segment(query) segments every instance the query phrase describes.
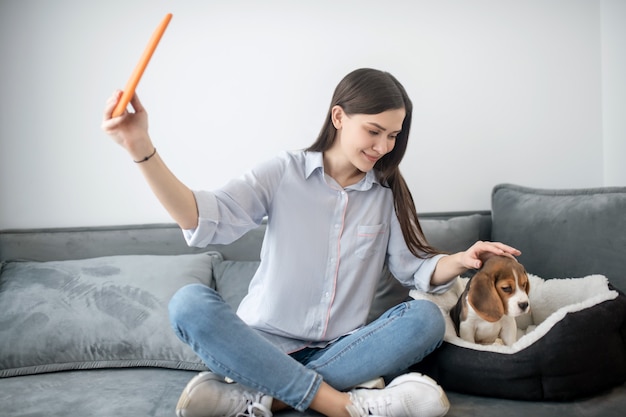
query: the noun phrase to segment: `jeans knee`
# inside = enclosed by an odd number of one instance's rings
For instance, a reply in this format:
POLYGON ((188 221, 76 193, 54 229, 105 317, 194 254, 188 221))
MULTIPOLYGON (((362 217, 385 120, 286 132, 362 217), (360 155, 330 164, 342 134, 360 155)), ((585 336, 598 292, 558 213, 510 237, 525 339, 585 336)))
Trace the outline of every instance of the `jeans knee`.
POLYGON ((446 322, 442 312, 436 304, 432 302, 428 302, 430 313, 432 319, 433 327, 435 334, 437 334, 442 341, 445 335, 446 326, 446 322))
POLYGON ((168 305, 168 311, 170 322, 175 331, 178 333, 183 325, 192 321, 192 317, 197 314, 199 308, 199 304, 203 302, 202 300, 207 292, 215 291, 208 287, 202 284, 188 284, 177 290, 171 298, 168 305))
POLYGON ((441 343, 445 335, 446 323, 442 312, 436 304, 427 300, 415 300, 409 302, 411 310, 415 311, 417 326, 415 326, 415 330, 422 336, 428 334, 430 339, 434 343, 441 343))

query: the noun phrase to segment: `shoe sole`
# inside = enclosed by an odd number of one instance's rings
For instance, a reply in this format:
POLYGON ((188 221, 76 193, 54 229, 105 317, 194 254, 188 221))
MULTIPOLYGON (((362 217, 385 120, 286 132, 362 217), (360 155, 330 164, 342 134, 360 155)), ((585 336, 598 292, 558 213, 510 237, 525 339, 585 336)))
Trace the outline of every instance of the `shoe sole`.
POLYGON ((354 387, 354 389, 381 389, 385 388, 385 383, 383 377, 378 377, 380 378, 373 379, 369 381, 367 381, 354 387))
POLYGON ((442 417, 446 415, 450 408, 450 404, 446 394, 438 383, 434 380, 428 376, 418 373, 411 373, 402 375, 394 379, 386 388, 391 388, 398 385, 408 382, 416 382, 416 376, 420 377, 419 378, 418 382, 423 383, 430 386, 434 388, 439 392, 441 405, 443 409, 441 413, 431 417, 442 417))
POLYGON ((181 394, 176 406, 176 413, 177 417, 184 417, 183 411, 188 407, 191 398, 191 394, 194 389, 199 385, 207 381, 215 380, 217 381, 224 380, 221 377, 211 372, 202 372, 193 378, 192 378, 187 385, 181 394))

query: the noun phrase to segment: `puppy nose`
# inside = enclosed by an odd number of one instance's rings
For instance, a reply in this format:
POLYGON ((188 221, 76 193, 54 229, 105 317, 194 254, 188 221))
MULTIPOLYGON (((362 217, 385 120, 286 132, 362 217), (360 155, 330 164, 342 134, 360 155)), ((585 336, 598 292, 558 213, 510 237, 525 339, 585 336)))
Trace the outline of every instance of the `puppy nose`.
POLYGON ((519 308, 523 311, 524 311, 528 308, 529 304, 528 302, 522 302, 518 303, 519 308))

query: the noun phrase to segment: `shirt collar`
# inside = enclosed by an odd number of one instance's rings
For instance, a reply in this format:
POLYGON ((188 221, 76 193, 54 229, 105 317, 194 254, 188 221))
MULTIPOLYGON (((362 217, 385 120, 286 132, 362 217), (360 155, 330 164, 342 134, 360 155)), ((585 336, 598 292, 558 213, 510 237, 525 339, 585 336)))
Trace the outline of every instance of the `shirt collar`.
MULTIPOLYGON (((319 170, 322 174, 324 173, 323 166, 323 156, 322 152, 311 152, 307 151, 305 154, 305 173, 307 180, 315 171, 319 170)), ((380 184, 380 183, 373 169, 366 173, 366 176, 357 183, 346 188, 363 191, 369 190, 373 184, 380 184)))
POLYGON ((307 179, 309 178, 314 171, 318 170, 323 171, 323 154, 320 152, 315 152, 305 151, 305 175, 307 179))

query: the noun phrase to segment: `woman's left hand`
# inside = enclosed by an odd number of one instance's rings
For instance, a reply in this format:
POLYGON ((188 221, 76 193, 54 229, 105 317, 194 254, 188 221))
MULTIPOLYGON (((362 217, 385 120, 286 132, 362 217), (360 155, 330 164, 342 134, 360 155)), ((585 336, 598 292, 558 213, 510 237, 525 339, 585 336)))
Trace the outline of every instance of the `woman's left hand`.
POLYGON ((484 261, 493 256, 518 256, 522 253, 517 249, 499 242, 479 241, 463 252, 461 252, 461 262, 466 269, 479 269, 482 265, 484 261))
POLYGON ((499 242, 478 241, 465 251, 442 257, 437 263, 431 279, 431 284, 435 286, 445 284, 459 275, 470 269, 479 269, 487 259, 493 256, 518 256, 522 253, 515 248, 499 242))

